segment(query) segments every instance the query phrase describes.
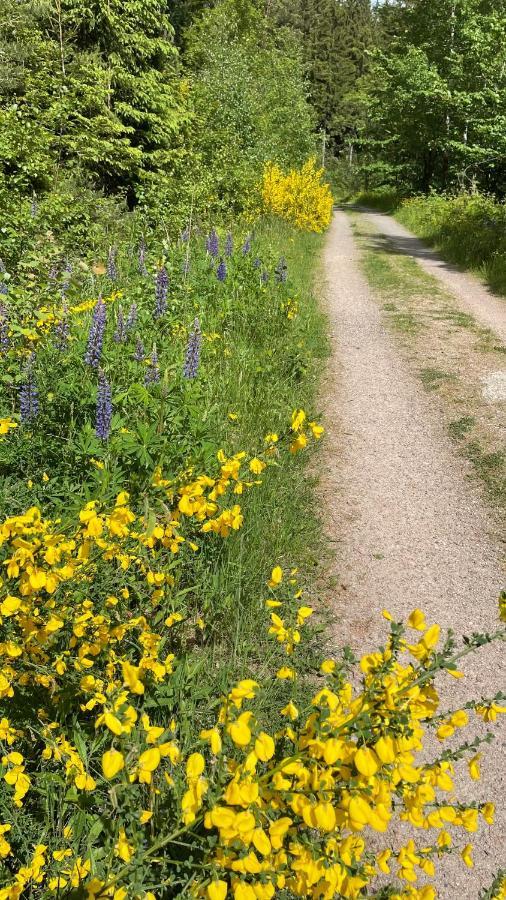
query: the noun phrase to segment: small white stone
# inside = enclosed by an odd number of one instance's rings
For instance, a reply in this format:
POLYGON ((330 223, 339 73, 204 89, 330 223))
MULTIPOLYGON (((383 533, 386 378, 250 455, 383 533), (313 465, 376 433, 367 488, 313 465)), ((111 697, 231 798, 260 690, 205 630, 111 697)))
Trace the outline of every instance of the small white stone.
POLYGON ((506 371, 497 371, 490 374, 484 378, 481 379, 484 386, 483 391, 483 398, 490 402, 506 401, 506 371))

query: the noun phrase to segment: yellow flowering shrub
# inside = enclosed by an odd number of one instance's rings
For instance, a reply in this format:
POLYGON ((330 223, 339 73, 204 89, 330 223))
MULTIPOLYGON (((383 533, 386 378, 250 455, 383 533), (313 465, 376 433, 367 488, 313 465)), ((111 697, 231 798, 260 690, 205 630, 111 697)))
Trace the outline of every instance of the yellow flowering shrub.
POLYGON ((264 210, 273 213, 302 230, 313 232, 323 232, 329 225, 332 217, 333 199, 329 185, 323 181, 324 170, 317 168, 316 161, 313 157, 299 170, 292 170, 286 174, 275 163, 270 163, 266 166, 263 177, 262 194, 264 210))
MULTIPOLYGON (((82 897, 151 900, 171 896, 253 900, 276 896, 357 898, 372 893, 377 875, 390 875, 394 900, 431 900, 437 895, 429 883, 416 887, 418 876, 433 877, 436 865, 464 832, 459 848, 464 865, 472 866, 472 846, 466 837, 477 830, 479 818, 493 824, 494 803, 461 803, 453 797, 455 765, 466 756, 471 779, 479 778, 480 737, 424 762, 420 757, 431 732, 441 741, 469 723, 469 713, 489 723, 506 710, 498 697, 466 704, 466 710, 441 711, 433 678, 441 670, 459 678, 458 659, 505 634, 475 635, 459 649, 451 637, 441 646, 439 625, 427 625, 422 610, 413 610, 406 627, 392 621, 386 647, 359 660, 357 678, 350 679, 340 661, 323 658, 309 685, 300 662, 300 648, 314 611, 304 600, 294 573, 274 567, 267 585, 266 625, 273 644, 272 661, 257 678, 247 677, 231 686, 207 713, 207 725, 190 738, 183 726, 185 697, 199 687, 177 651, 176 629, 185 624, 185 611, 175 609, 173 568, 166 560, 178 550, 179 513, 204 525, 223 513, 208 510, 208 489, 222 496, 238 479, 241 460, 221 458, 220 477, 173 488, 158 471, 154 480, 159 490, 172 491, 177 503, 165 523, 143 528, 123 492, 108 513, 91 501, 81 513, 79 527, 68 535, 34 509, 0 524, 0 554, 5 577, 0 608, 2 630, 0 687, 7 715, 0 720, 2 808, 13 807, 0 825, 0 900, 17 900, 23 895, 45 898, 77 894, 82 897), (422 839, 392 848, 388 831, 397 818, 421 830, 422 839), (21 833, 38 835, 26 859, 19 856, 21 833), (265 717, 267 697, 278 696, 278 713, 265 717)), ((298 409, 292 419, 293 446, 305 432, 306 416, 298 409)), ((268 435, 268 450, 276 446, 276 435, 268 435)))

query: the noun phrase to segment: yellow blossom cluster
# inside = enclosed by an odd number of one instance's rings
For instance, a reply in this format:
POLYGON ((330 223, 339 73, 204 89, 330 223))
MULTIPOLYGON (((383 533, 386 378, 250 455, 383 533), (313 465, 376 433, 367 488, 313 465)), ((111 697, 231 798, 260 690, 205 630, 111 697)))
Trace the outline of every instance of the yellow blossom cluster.
POLYGON ((313 157, 299 170, 292 170, 286 175, 276 164, 270 163, 266 166, 263 177, 262 194, 264 209, 284 219, 303 231, 322 232, 329 226, 332 217, 333 199, 329 185, 323 181, 324 171, 317 168, 316 161, 313 157))

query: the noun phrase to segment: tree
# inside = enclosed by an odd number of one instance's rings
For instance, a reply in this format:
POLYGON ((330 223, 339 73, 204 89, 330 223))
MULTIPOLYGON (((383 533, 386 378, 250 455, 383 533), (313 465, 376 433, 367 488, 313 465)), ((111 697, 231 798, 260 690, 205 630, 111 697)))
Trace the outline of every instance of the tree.
POLYGON ((501 193, 506 187, 506 3, 502 0, 411 0, 378 8, 376 12, 382 35, 381 44, 368 84, 370 125, 368 135, 374 152, 393 167, 397 177, 416 189, 443 188, 458 184, 465 186, 476 183, 501 193))

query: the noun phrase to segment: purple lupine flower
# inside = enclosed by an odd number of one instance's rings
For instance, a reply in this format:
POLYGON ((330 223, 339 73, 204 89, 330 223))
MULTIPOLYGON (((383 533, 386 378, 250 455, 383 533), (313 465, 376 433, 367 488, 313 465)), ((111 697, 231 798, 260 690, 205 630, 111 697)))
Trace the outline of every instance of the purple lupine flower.
POLYGON ((242 253, 244 256, 248 255, 251 250, 251 248, 252 240, 251 235, 248 235, 243 245, 242 249, 242 253))
POLYGON ((145 350, 143 342, 140 336, 137 336, 136 343, 136 348, 134 358, 137 362, 142 362, 145 358, 145 350))
POLYGON ((85 357, 85 362, 94 368, 98 368, 101 356, 107 315, 106 306, 101 296, 100 296, 94 308, 88 339, 87 347, 85 357))
POLYGON ((63 309, 62 317, 55 328, 55 345, 60 352, 64 351, 67 346, 69 337, 70 327, 68 316, 68 308, 65 302, 63 309))
POLYGON ((6 268, 4 263, 0 257, 0 295, 7 295, 8 291, 7 284, 1 276, 6 273, 6 268))
POLYGON ((183 244, 185 244, 189 242, 191 234, 190 226, 187 226, 183 231, 181 234, 180 239, 183 244))
POLYGON ((199 319, 195 318, 188 342, 183 370, 183 376, 188 379, 194 379, 197 375, 199 366, 200 358, 202 335, 199 319))
POLYGON ((113 340, 117 343, 124 343, 126 339, 127 335, 127 330, 125 321, 123 313, 123 309, 120 304, 118 311, 116 323, 116 329, 113 336, 113 340))
POLYGON ((61 293, 62 297, 65 297, 69 288, 70 284, 70 280, 72 272, 72 266, 69 260, 67 258, 63 272, 63 281, 61 289, 61 293))
POLYGON ((20 416, 22 424, 26 424, 37 419, 39 412, 39 403, 37 386, 33 370, 34 360, 34 354, 32 353, 28 361, 25 371, 25 379, 22 383, 19 390, 20 416))
POLYGON ((128 314, 126 322, 126 330, 127 334, 135 328, 137 320, 137 306, 134 300, 131 305, 128 314))
POLYGON ((281 257, 275 270, 275 278, 278 283, 286 283, 288 276, 288 267, 285 258, 281 257))
POLYGON ((9 324, 8 311, 6 305, 0 301, 0 352, 7 352, 10 346, 9 333, 9 324))
POLYGON ((145 262, 146 250, 146 245, 143 237, 139 242, 138 255, 138 268, 139 274, 143 275, 143 276, 148 274, 145 262))
POLYGON ((261 261, 259 257, 254 258, 253 267, 257 269, 261 267, 261 261))
POLYGON ((150 384, 158 383, 160 380, 160 372, 156 347, 154 344, 151 355, 149 364, 146 372, 144 381, 146 386, 150 384))
POLYGON ((219 252, 219 238, 215 228, 213 228, 207 239, 206 244, 206 248, 209 255, 214 259, 218 258, 219 252))
POLYGON ((103 370, 99 370, 96 409, 96 419, 95 432, 98 438, 104 442, 108 440, 111 428, 113 411, 112 404, 112 396, 111 387, 107 379, 103 370))
POLYGON ((262 284, 267 284, 270 278, 269 273, 266 269, 264 269, 261 274, 260 279, 262 284))
POLYGON ((107 275, 111 281, 116 281, 118 274, 116 262, 117 248, 113 246, 109 250, 107 262, 107 275))
POLYGON ((167 299, 169 284, 169 278, 165 266, 163 266, 157 271, 155 290, 156 303, 154 315, 157 319, 163 316, 166 311, 167 305, 167 299))
POLYGON ((233 237, 230 231, 227 235, 225 245, 225 255, 230 258, 233 254, 233 237))
POLYGON ((221 258, 220 263, 216 271, 216 275, 217 279, 221 282, 225 282, 227 275, 227 267, 225 262, 223 258, 221 258))

